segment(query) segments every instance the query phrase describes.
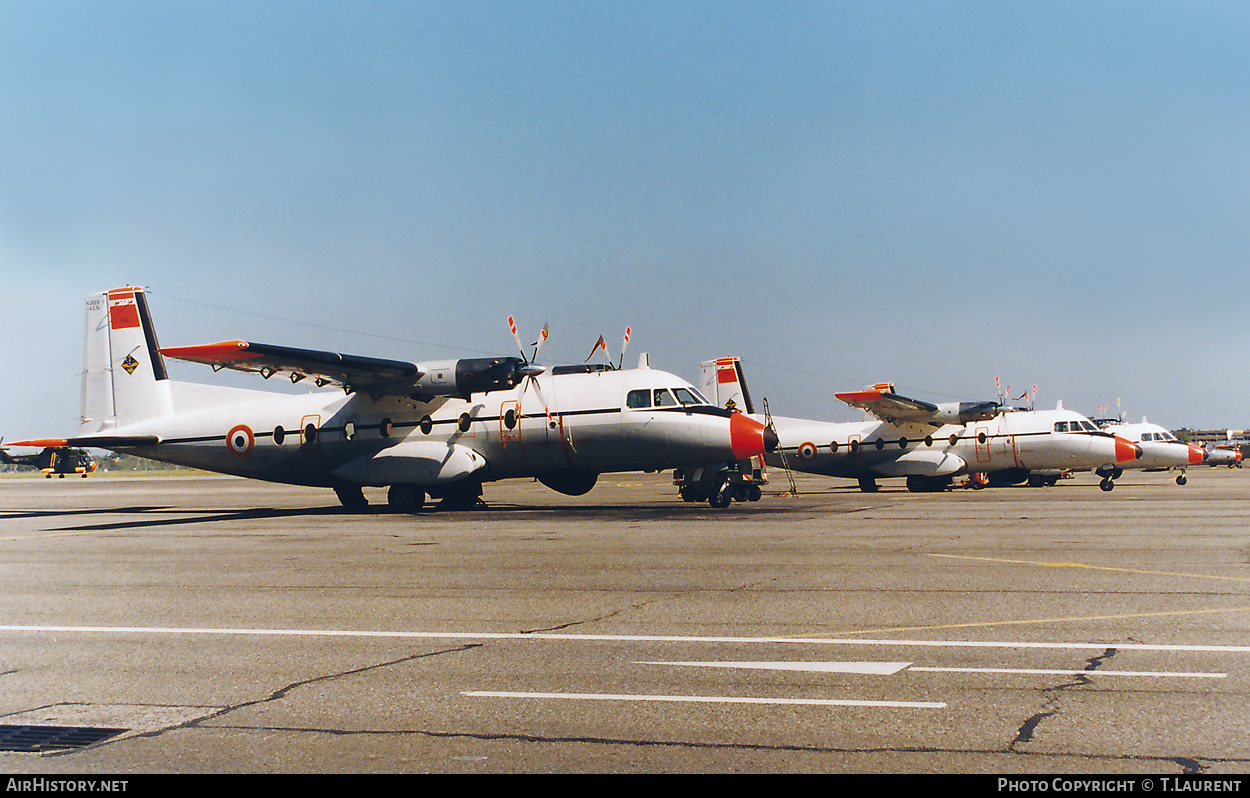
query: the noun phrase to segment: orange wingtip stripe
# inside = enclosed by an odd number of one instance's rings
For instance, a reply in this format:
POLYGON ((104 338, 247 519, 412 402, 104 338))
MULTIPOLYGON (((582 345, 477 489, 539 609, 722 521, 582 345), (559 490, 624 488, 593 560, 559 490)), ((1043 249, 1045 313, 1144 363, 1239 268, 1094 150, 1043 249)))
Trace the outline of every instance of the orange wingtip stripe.
POLYGON ((68 445, 68 439, 36 439, 36 440, 12 442, 4 445, 7 446, 30 447, 37 447, 41 448, 48 447, 62 447, 68 445))
POLYGON ((167 357, 204 362, 217 362, 221 363, 252 359, 260 356, 246 351, 248 346, 247 342, 241 341, 225 341, 204 345, 181 347, 162 348, 161 353, 167 357))
POLYGON ((864 402, 873 401, 881 398, 884 392, 877 390, 871 391, 862 391, 843 393, 835 393, 835 398, 848 403, 855 402, 864 402))

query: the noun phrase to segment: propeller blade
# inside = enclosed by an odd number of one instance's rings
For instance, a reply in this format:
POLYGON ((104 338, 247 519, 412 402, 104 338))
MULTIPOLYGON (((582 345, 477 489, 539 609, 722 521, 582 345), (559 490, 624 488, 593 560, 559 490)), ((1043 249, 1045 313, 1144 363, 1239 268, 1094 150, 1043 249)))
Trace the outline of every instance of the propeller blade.
POLYGON ((631 329, 628 325, 625 330, 620 360, 618 363, 618 369, 622 367, 626 350, 628 346, 631 334, 631 329))
POLYGON ((607 354, 606 346, 606 342, 601 334, 584 362, 587 362, 594 356, 595 352, 601 349, 607 354))
POLYGON ((533 344, 534 348, 533 356, 530 358, 530 362, 536 361, 539 353, 547 340, 549 333, 548 324, 544 323, 543 327, 539 334, 538 340, 533 344))
POLYGON ((510 315, 507 320, 510 331, 515 341, 523 360, 526 359, 524 349, 521 343, 514 318, 514 317, 510 315))

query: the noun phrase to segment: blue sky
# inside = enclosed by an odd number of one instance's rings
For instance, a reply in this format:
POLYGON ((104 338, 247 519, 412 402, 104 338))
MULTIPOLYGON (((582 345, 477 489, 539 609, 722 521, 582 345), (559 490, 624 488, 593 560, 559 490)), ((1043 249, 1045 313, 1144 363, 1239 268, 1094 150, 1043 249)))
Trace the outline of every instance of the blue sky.
MULTIPOLYGON (((237 338, 419 361, 515 351, 504 320, 515 314, 525 337, 550 323, 549 359, 579 363, 601 333, 616 353, 626 324, 634 330, 627 362, 647 350, 654 365, 695 379, 699 361, 728 353, 744 357, 753 393, 781 414, 833 420, 858 418, 831 393, 889 379, 905 394, 935 400, 993 398, 996 382, 1093 415, 1099 403, 1173 427, 1248 427, 1250 168, 1250 6, 1239 2, 387 2, 72 2, 0 0, 0 261, 9 297, 0 319, 6 388, 0 399, 0 431, 7 439, 72 432, 79 410, 83 296, 125 283, 146 285, 164 346, 237 338)), ((187 363, 174 377, 208 382, 222 377, 187 363)))

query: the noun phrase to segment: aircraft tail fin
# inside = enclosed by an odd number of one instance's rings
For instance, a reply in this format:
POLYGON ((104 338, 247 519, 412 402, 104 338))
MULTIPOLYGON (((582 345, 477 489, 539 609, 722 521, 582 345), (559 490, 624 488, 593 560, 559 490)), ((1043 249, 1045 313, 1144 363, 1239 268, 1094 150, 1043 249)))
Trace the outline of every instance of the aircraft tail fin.
POLYGON ((164 359, 160 352, 143 288, 129 286, 87 296, 83 364, 81 435, 108 431, 137 422, 173 414, 172 396, 164 359))
POLYGON ((732 408, 750 414, 756 413, 745 379, 739 357, 723 357, 701 363, 701 389, 710 402, 719 407, 727 407, 732 401, 732 408))

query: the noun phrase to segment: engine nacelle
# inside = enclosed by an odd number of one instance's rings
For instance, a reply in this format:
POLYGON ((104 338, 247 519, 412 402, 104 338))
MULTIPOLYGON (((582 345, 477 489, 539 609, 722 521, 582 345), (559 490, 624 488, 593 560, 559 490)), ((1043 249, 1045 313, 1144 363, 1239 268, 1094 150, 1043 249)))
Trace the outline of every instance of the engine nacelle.
POLYGON ((513 389, 527 377, 537 376, 545 371, 544 367, 528 364, 518 357, 497 357, 493 358, 474 358, 416 364, 423 375, 413 383, 413 395, 440 396, 457 396, 467 399, 471 394, 513 389))
POLYGON ((1003 408, 998 402, 955 402, 938 404, 932 420, 937 423, 964 424, 992 419, 1002 412, 1003 408))

